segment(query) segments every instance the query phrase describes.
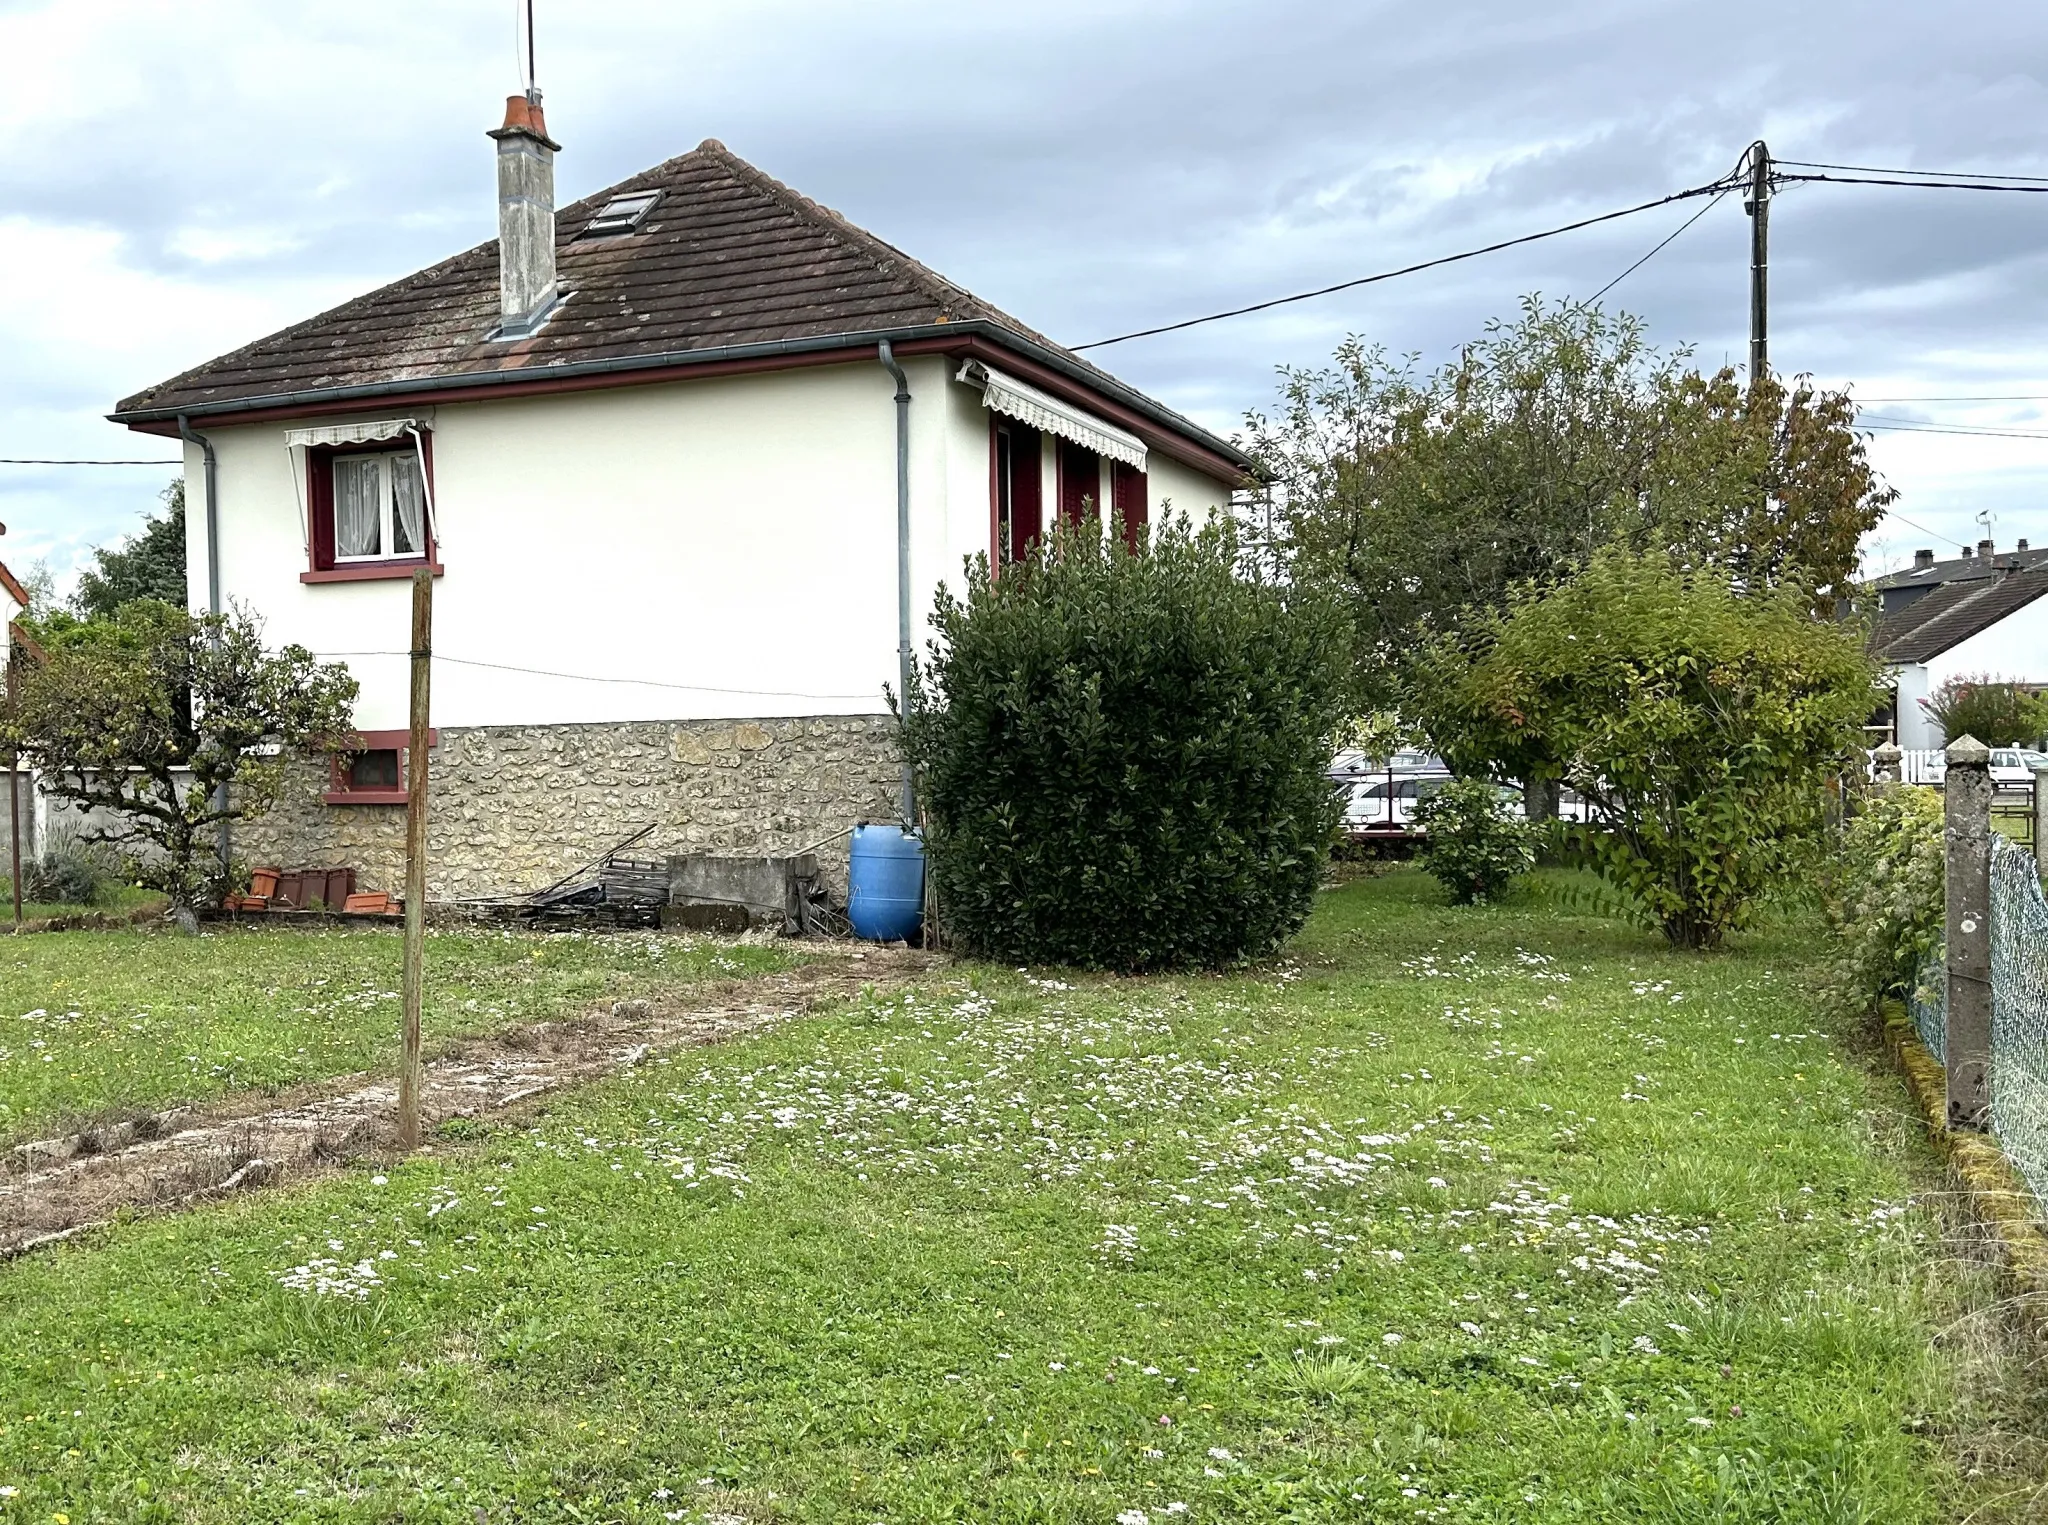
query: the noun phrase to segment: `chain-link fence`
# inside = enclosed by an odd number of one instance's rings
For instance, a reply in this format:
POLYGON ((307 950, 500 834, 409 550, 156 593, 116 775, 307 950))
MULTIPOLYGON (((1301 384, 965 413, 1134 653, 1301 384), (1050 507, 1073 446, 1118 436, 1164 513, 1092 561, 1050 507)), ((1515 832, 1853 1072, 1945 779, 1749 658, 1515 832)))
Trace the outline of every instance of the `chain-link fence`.
POLYGON ((1946 1000, 1947 980, 1945 964, 1938 956, 1921 965, 1907 1003, 1910 1018, 1922 1042, 1937 1059, 1944 1058, 1946 1046, 1946 1000))
MULTIPOLYGON (((2048 909, 2034 855, 1994 831, 1990 866, 1992 1022, 1990 1076, 1991 1126, 2003 1150, 2033 1190, 2038 1203, 2048 1203, 2048 909)), ((1939 1031, 1929 1045, 1941 1055, 1939 1031)), ((1914 1019, 1919 1027, 1922 1016, 1916 1004, 1914 1019)))

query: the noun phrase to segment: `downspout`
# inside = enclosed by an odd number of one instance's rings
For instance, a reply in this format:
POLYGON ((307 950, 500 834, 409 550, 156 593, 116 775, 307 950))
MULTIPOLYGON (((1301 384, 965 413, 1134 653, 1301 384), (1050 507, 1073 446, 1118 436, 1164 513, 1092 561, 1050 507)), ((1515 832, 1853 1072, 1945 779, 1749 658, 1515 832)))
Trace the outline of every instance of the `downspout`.
MULTIPOLYGON (((208 613, 214 616, 222 613, 221 570, 218 550, 217 455, 210 440, 192 430, 187 416, 181 413, 177 419, 180 437, 185 443, 198 445, 203 452, 203 480, 205 496, 205 529, 207 552, 208 613)), ((218 823, 218 854, 224 881, 231 864, 231 822, 223 817, 218 823)), ((215 789, 214 808, 224 811, 228 805, 227 785, 223 782, 215 789)))
MULTIPOLYGON (((913 663, 912 639, 909 486, 909 425, 912 397, 904 370, 895 359, 889 339, 879 341, 878 357, 895 381, 898 610, 899 640, 899 723, 907 722, 913 663)), ((913 768, 906 751, 901 764, 900 809, 905 829, 915 826, 913 768)))

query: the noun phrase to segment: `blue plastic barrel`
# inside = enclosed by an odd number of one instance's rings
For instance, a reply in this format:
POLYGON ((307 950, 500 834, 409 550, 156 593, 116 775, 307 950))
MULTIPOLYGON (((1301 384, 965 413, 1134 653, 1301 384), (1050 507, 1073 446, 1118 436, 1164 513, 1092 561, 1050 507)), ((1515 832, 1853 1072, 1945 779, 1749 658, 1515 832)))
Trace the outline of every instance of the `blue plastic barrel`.
POLYGON ((849 864, 848 914, 855 936, 872 941, 907 941, 917 932, 922 918, 924 865, 921 840, 914 834, 894 824, 857 825, 852 835, 849 864))

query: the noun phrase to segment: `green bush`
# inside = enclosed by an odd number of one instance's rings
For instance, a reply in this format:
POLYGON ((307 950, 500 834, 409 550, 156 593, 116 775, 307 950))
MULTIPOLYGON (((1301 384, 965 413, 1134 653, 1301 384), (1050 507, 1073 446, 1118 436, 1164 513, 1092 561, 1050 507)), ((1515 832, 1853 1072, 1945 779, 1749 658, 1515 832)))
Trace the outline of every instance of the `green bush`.
POLYGON ((2016 682, 1983 675, 1958 675, 1945 680, 1924 703, 1929 716, 1941 729, 1946 742, 1968 735, 1989 746, 2031 745, 2048 735, 2048 697, 2031 691, 2016 682))
POLYGON ((23 899, 45 904, 89 906, 99 904, 121 877, 114 855, 101 845, 81 840, 73 831, 53 831, 42 850, 22 865, 23 899))
POLYGON ((1896 784, 1869 798, 1845 831, 1839 852, 1829 859, 1822 879, 1823 907, 1838 944, 1827 968, 1824 991, 1831 1006, 1848 1016, 1868 1015, 1885 999, 1907 997, 1921 965, 1940 950, 1944 924, 1943 804, 1938 790, 1896 784))
POLYGON ((1424 834, 1418 850, 1420 865, 1445 887, 1455 905, 1495 900, 1534 865, 1533 828, 1512 812, 1510 792, 1483 778, 1456 778, 1432 792, 1419 803, 1413 818, 1424 834))
POLYGON ((1341 810, 1324 772, 1343 717, 1347 628, 1326 596, 1240 577, 1229 531, 1171 523, 1138 555, 1094 533, 1068 533, 993 579, 984 559, 969 565, 964 600, 942 588, 932 617, 937 636, 914 684, 904 743, 919 775, 929 864, 947 933, 968 951, 994 959, 1128 970, 1219 966, 1277 948, 1305 919, 1341 810))
POLYGON ((1561 779, 1598 808, 1600 820, 1563 827, 1563 838, 1677 947, 1711 947, 1750 921, 1761 901, 1801 871, 1825 823, 1826 793, 1877 700, 1874 668, 1853 625, 1814 618, 1799 589, 1746 589, 1716 570, 1682 570, 1661 556, 1603 552, 1566 583, 1518 592, 1505 612, 1476 619, 1461 639, 1443 638, 1424 648, 1414 702, 1439 749, 1460 772, 1494 772, 1527 780, 1561 779))

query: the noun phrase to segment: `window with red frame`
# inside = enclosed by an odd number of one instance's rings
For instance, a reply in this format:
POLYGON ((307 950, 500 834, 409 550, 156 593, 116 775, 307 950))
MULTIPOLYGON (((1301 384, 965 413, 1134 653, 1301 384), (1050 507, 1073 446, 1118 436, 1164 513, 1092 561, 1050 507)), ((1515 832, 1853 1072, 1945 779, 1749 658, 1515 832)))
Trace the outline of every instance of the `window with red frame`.
POLYGON ((311 573, 329 578, 409 574, 417 566, 436 562, 429 503, 431 495, 431 446, 424 440, 417 446, 409 440, 400 446, 389 441, 358 447, 318 447, 307 451, 311 573))
POLYGON ((1148 488, 1147 475, 1144 471, 1121 462, 1112 463, 1112 504, 1126 544, 1134 552, 1142 549, 1148 520, 1148 488))
MULTIPOLYGON (((333 755, 330 760, 330 785, 323 799, 329 805, 402 804, 407 800, 405 767, 410 733, 403 731, 359 732, 355 749, 333 755)), ((436 729, 428 732, 430 749, 439 740, 436 729)))
POLYGON ((1043 532, 1041 460, 1041 435, 1036 429, 1016 421, 991 415, 991 487, 992 543, 997 565, 1023 560, 1043 532))

